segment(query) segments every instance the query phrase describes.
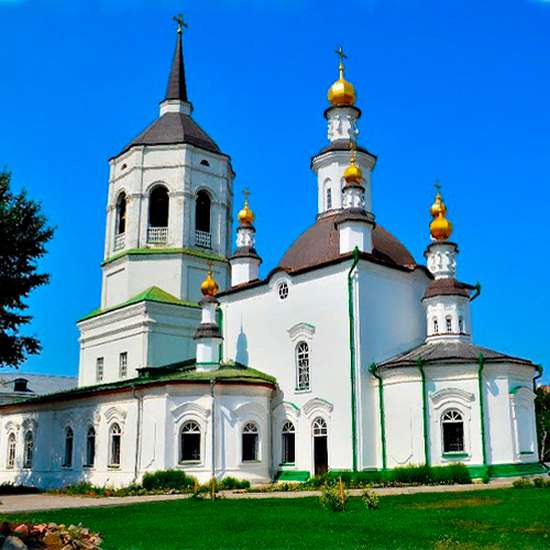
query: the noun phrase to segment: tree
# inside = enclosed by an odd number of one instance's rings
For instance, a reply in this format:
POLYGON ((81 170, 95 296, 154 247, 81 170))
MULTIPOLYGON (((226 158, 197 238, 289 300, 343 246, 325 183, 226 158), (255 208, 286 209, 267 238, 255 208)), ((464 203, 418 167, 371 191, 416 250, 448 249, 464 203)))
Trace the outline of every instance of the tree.
POLYGON ((49 275, 37 273, 37 260, 46 253, 45 245, 52 238, 54 230, 48 225, 40 204, 28 198, 25 189, 16 195, 10 190, 11 173, 5 170, 0 170, 0 367, 10 366, 16 368, 30 355, 40 353, 41 345, 38 339, 34 337, 21 335, 21 327, 31 321, 32 316, 22 314, 29 306, 23 302, 33 289, 49 282, 49 275))
POLYGON ((536 389, 536 397, 535 401, 536 413, 537 430, 539 442, 539 446, 540 460, 544 462, 550 461, 550 392, 548 386, 538 386, 536 389))

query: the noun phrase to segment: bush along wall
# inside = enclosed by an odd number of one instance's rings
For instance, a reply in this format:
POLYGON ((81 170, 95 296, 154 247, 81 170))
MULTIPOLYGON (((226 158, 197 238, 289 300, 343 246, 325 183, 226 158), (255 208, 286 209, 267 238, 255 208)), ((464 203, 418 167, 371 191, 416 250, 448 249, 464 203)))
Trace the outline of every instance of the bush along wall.
POLYGON ((382 471, 363 471, 359 472, 345 471, 331 471, 323 475, 310 478, 302 487, 319 488, 327 482, 341 478, 347 487, 361 488, 370 485, 436 485, 469 484, 472 480, 469 470, 464 464, 458 463, 445 466, 429 466, 425 465, 400 467, 394 469, 382 471))

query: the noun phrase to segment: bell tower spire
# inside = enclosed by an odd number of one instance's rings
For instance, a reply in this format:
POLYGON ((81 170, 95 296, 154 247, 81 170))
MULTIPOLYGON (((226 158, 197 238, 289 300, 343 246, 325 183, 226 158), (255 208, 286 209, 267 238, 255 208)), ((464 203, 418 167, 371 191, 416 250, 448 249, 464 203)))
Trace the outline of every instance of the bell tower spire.
POLYGON ((188 24, 184 21, 182 13, 172 18, 177 24, 177 39, 166 89, 165 97, 160 106, 160 112, 161 116, 167 112, 182 112, 186 114, 190 114, 192 110, 192 106, 188 99, 186 82, 182 40, 183 28, 189 28, 188 24))

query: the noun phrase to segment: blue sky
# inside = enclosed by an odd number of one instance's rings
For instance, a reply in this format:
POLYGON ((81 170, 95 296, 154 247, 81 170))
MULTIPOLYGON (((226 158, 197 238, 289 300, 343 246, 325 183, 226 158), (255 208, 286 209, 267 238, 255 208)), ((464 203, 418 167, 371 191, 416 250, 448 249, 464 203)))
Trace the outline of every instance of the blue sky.
POLYGON ((308 159, 326 143, 326 90, 337 74, 336 46, 342 43, 349 56, 346 73, 356 86, 362 114, 360 142, 380 157, 373 178, 373 205, 378 221, 398 236, 419 260, 428 241, 428 209, 434 196, 433 180, 440 177, 460 248, 459 275, 462 280, 482 283, 482 295, 473 305, 475 342, 548 365, 546 380, 550 381, 548 262, 550 233, 548 220, 550 111, 548 101, 550 78, 550 3, 531 0, 471 1, 349 0, 342 5, 320 0, 255 1, 251 0, 151 1, 0 0, 0 164, 11 168, 16 186, 26 186, 31 196, 40 200, 57 233, 40 268, 52 274, 51 284, 36 291, 30 301, 34 321, 29 331, 41 338, 45 351, 24 365, 26 371, 76 374, 79 350, 75 320, 99 305, 108 169, 107 161, 157 116, 175 40, 172 14, 183 10, 191 27, 184 38, 189 95, 195 107, 195 118, 233 159, 236 197, 245 185, 254 190, 250 201, 257 215, 257 247, 264 260, 264 274, 276 264, 290 242, 315 219, 316 183, 308 159))

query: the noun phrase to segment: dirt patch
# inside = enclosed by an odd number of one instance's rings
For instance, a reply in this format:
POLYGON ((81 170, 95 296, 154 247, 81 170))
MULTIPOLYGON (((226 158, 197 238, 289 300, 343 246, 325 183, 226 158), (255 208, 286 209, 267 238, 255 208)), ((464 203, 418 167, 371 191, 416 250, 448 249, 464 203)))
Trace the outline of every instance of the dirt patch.
POLYGON ((445 501, 440 501, 428 503, 422 503, 412 504, 406 507, 417 509, 453 509, 469 507, 475 507, 495 505, 502 503, 502 499, 477 497, 456 499, 452 499, 445 501))
POLYGON ((485 531, 492 531, 500 533, 512 533, 536 535, 550 535, 550 527, 541 523, 537 523, 524 527, 498 527, 492 524, 482 523, 478 521, 468 520, 457 520, 452 523, 458 527, 470 531, 476 531, 480 532, 485 531))

